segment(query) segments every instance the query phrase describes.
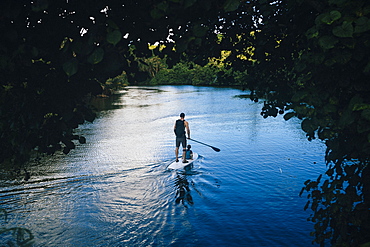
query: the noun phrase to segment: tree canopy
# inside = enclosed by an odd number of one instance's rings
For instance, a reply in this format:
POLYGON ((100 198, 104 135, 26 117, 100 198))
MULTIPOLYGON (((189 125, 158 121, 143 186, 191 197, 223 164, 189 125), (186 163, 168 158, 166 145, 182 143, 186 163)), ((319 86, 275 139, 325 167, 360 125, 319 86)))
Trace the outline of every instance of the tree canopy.
POLYGON ((248 1, 230 0, 130 0, 126 1, 110 0, 57 0, 29 0, 19 1, 3 0, 0 4, 0 31, 2 35, 0 42, 0 67, 1 79, 0 96, 0 163, 22 166, 34 151, 51 154, 59 150, 67 153, 75 146, 73 139, 85 143, 84 137, 73 135, 73 129, 86 120, 92 122, 95 116, 88 105, 89 97, 101 93, 102 82, 125 71, 130 82, 144 81, 148 75, 139 70, 139 63, 154 54, 165 59, 171 67, 183 58, 202 65, 208 63, 210 57, 219 57, 222 50, 231 52, 225 62, 233 69, 247 74, 243 87, 252 90, 251 100, 266 99, 261 115, 265 117, 283 114, 286 120, 296 116, 302 120, 302 129, 307 133, 308 139, 319 138, 327 144, 326 159, 329 170, 315 181, 307 180, 303 191, 307 192, 309 199, 306 208, 310 207, 313 212, 311 219, 315 223, 314 240, 322 245, 328 238, 334 246, 356 246, 370 241, 368 234, 370 227, 370 185, 369 181, 370 121, 369 75, 370 71, 370 3, 365 0, 252 0, 248 1), (148 50, 148 44, 164 44, 161 49, 148 50))

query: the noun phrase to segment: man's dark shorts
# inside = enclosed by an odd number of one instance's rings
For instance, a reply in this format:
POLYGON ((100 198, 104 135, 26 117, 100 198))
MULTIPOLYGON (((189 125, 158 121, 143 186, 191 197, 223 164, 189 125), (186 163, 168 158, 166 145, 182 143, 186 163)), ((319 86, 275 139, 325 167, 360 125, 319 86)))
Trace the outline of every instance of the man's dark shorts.
POLYGON ((176 147, 180 147, 180 144, 182 144, 182 147, 185 149, 187 145, 187 141, 185 136, 183 137, 176 137, 176 147))

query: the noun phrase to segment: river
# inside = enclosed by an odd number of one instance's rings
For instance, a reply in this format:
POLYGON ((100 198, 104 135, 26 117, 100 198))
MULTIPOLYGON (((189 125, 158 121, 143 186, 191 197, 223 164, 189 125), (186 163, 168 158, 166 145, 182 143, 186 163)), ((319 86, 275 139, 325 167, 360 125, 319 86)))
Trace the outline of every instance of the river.
MULTIPOLYGON (((312 212, 303 210, 307 196, 298 197, 305 180, 315 178, 325 171, 324 145, 318 141, 308 141, 300 128, 300 123, 295 118, 285 122, 282 116, 264 119, 260 114, 262 102, 256 103, 239 96, 247 93, 237 89, 187 86, 159 86, 154 87, 128 87, 115 97, 100 103, 101 109, 95 122, 82 124, 76 132, 86 137, 88 143, 79 145, 67 155, 60 154, 45 158, 39 164, 29 167, 31 177, 30 181, 12 180, 3 177, 0 181, 0 210, 1 229, 28 229, 32 235, 32 246, 295 246, 311 246, 313 225, 306 220, 312 212), (167 166, 174 160, 174 123, 181 112, 185 112, 191 131, 192 138, 221 149, 216 153, 212 148, 190 141, 193 151, 201 155, 189 172, 168 170, 167 166), (186 197, 179 197, 180 188, 185 188, 186 197)), ((0 231, 1 245, 17 242, 11 231, 0 231)))

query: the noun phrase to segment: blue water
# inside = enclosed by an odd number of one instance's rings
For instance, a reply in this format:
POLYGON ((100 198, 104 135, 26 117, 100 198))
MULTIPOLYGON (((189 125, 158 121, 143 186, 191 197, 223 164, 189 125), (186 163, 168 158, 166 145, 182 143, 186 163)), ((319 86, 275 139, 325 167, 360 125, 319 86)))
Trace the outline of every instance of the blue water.
MULTIPOLYGON (((16 227, 29 229, 33 235, 33 246, 310 246, 312 239, 309 234, 314 228, 307 220, 311 212, 303 210, 307 198, 298 196, 305 180, 313 179, 325 171, 324 156, 325 146, 317 141, 307 142, 298 120, 284 121, 282 117, 263 119, 260 114, 262 104, 235 96, 248 93, 236 89, 186 86, 160 86, 156 87, 130 87, 120 92, 120 96, 110 103, 105 103, 105 110, 101 111, 96 121, 82 125, 77 132, 87 137, 87 143, 79 146, 68 155, 59 154, 42 160, 41 164, 33 164, 29 169, 32 175, 30 181, 0 179, 0 209, 7 211, 7 218, 2 217, 2 229, 16 227), (173 124, 181 112, 185 112, 191 131, 192 138, 221 149, 221 152, 215 152, 212 148, 190 141, 193 151, 199 153, 200 157, 189 172, 171 171, 166 168, 174 158, 174 142, 173 124), (185 191, 185 195, 179 196, 181 188, 185 191)), ((8 232, 1 235, 3 245, 7 241, 15 242, 14 237, 8 232)))

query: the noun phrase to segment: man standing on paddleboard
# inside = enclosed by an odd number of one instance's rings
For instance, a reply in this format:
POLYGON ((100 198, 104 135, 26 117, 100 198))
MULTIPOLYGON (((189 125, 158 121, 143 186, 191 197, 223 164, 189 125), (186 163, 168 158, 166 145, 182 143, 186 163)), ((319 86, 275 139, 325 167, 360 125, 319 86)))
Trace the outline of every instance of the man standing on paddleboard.
POLYGON ((176 157, 176 162, 178 162, 178 155, 180 144, 182 144, 183 150, 183 156, 182 154, 183 159, 183 163, 188 163, 188 161, 186 161, 186 150, 187 144, 186 135, 187 133, 187 138, 190 139, 190 131, 189 124, 185 119, 185 114, 183 113, 180 114, 180 119, 176 120, 174 127, 174 131, 176 136, 176 147, 175 151, 176 157), (186 128, 186 132, 185 130, 186 128))

